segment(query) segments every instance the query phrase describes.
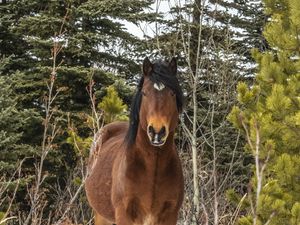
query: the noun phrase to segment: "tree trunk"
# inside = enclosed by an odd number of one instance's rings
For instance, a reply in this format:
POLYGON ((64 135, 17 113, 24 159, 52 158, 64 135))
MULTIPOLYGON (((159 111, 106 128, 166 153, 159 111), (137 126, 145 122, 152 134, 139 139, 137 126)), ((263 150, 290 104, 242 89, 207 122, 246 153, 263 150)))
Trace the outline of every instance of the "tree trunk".
POLYGON ((191 53, 190 59, 191 61, 190 63, 193 76, 194 77, 192 87, 193 111, 192 139, 191 149, 192 149, 193 176, 193 184, 194 192, 193 201, 195 213, 193 224, 197 224, 197 218, 200 212, 199 191, 198 172, 197 155, 197 121, 198 107, 197 90, 199 74, 199 67, 201 47, 201 18, 200 20, 201 14, 201 0, 195 0, 193 10, 193 21, 191 31, 191 41, 190 45, 191 53))

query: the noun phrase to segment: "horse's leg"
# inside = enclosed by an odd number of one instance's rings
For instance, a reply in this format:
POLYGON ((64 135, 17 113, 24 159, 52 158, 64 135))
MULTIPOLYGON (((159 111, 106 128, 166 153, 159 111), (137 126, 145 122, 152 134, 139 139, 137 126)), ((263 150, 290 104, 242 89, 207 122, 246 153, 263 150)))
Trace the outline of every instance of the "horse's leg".
POLYGON ((94 215, 94 219, 95 225, 112 225, 112 223, 111 223, 104 218, 102 216, 95 212, 94 215))

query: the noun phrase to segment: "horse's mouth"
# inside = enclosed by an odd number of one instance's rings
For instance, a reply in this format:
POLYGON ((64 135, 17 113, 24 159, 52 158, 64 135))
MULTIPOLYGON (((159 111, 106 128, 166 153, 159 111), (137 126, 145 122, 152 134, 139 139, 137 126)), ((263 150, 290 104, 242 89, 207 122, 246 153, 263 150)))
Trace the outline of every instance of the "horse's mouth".
POLYGON ((159 141, 153 140, 155 141, 150 141, 153 146, 158 147, 163 146, 165 144, 165 140, 161 140, 159 141))
POLYGON ((157 134, 156 135, 155 134, 153 138, 150 134, 149 137, 149 138, 151 145, 152 145, 156 147, 159 147, 164 145, 166 141, 166 137, 162 138, 159 138, 157 134))

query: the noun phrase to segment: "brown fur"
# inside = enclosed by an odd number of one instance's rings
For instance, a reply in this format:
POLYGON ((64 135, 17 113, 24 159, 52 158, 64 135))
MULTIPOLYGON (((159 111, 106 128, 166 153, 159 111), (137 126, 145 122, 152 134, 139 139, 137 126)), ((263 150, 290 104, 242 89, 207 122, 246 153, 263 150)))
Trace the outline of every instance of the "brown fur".
POLYGON ((95 159, 91 159, 89 164, 94 164, 91 168, 89 177, 87 178, 85 187, 89 203, 95 212, 95 225, 101 225, 114 224, 121 225, 176 225, 178 214, 183 198, 183 178, 181 165, 174 142, 174 134, 178 121, 178 112, 176 108, 176 101, 169 89, 158 91, 153 89, 153 84, 149 79, 145 79, 142 91, 146 92, 148 97, 143 97, 140 109, 140 121, 134 145, 128 146, 124 140, 128 127, 128 123, 124 122, 117 122, 106 125, 100 132, 102 144, 94 144, 94 150, 97 154, 95 159), (161 147, 153 146, 150 142, 147 133, 147 127, 150 121, 155 121, 155 126, 165 126, 168 132, 166 141, 161 147))

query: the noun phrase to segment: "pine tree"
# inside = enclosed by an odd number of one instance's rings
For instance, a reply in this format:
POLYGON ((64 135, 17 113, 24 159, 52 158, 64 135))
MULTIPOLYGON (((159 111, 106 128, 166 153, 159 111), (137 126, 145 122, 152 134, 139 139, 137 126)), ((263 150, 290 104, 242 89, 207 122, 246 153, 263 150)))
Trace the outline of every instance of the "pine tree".
POLYGON ((105 123, 109 123, 118 120, 128 120, 128 118, 126 115, 126 111, 127 107, 120 98, 114 87, 115 86, 109 86, 107 89, 107 94, 103 97, 102 101, 98 104, 98 108, 103 111, 104 115, 104 119, 105 123))
MULTIPOLYGON (((123 103, 122 99, 119 97, 115 87, 112 85, 106 88, 107 93, 97 105, 96 110, 100 110, 99 115, 104 117, 99 119, 101 119, 101 123, 105 124, 110 123, 116 121, 128 121, 127 110, 127 105, 123 103)), ((81 156, 85 158, 89 156, 89 151, 93 140, 93 136, 85 137, 80 137, 76 128, 70 127, 68 131, 69 136, 67 139, 67 143, 71 144, 74 148, 76 155, 81 156)), ((92 130, 93 126, 93 122, 95 118, 91 118, 91 116, 87 116, 87 122, 92 130)))
POLYGON ((224 51, 226 55, 226 48, 230 47, 230 55, 226 58, 230 63, 234 71, 240 75, 240 79, 249 79, 253 77, 254 62, 251 53, 251 48, 257 48, 264 51, 268 46, 262 34, 263 27, 269 17, 263 11, 263 6, 261 0, 237 0, 233 1, 219 0, 211 0, 207 1, 197 0, 191 0, 189 1, 178 1, 178 3, 169 4, 172 6, 170 13, 173 19, 169 19, 158 21, 163 23, 158 25, 159 29, 159 36, 149 40, 155 48, 159 47, 162 54, 168 56, 174 54, 180 55, 185 60, 190 60, 186 58, 191 56, 191 60, 196 57, 195 52, 198 46, 198 35, 200 19, 203 16, 201 23, 201 46, 200 48, 201 56, 209 55, 208 65, 206 67, 211 66, 211 63, 221 64, 225 62, 220 55, 224 51), (183 55, 183 47, 190 48, 190 56, 183 55), (209 46, 212 41, 215 45, 216 51, 210 52, 209 46), (187 46, 182 46, 184 41, 187 46), (190 41, 190 46, 186 43, 190 41), (159 40, 159 46, 156 45, 159 40))
POLYGON ((0 36, 0 47, 1 69, 1 75, 18 70, 21 70, 29 67, 28 62, 29 58, 27 52, 28 46, 25 40, 23 40, 21 36, 14 33, 10 28, 15 25, 16 21, 17 21, 23 16, 27 14, 26 10, 22 10, 22 8, 17 7, 17 3, 12 5, 12 1, 0 1, 0 31, 1 29, 0 36))
POLYGON ((212 6, 208 10, 209 16, 213 18, 221 24, 221 27, 227 27, 230 32, 231 41, 233 53, 238 57, 235 60, 236 66, 242 79, 253 78, 254 70, 254 60, 251 54, 251 48, 257 48, 262 51, 268 49, 269 47, 262 34, 264 26, 269 16, 265 14, 263 10, 263 4, 261 0, 242 0, 228 1, 220 0, 222 1, 210 0, 212 6))
MULTIPOLYGON (((27 184, 31 181, 33 174, 29 174, 33 172, 28 169, 31 159, 37 155, 37 148, 27 144, 21 143, 24 135, 23 129, 30 129, 30 126, 34 120, 38 120, 39 118, 34 111, 25 109, 19 109, 16 107, 17 103, 17 97, 12 88, 13 85, 12 78, 0 76, 0 148, 0 164, 1 182, 0 186, 2 191, 5 191, 5 196, 11 196, 16 184, 16 180, 20 178, 19 183, 19 190, 17 198, 21 195, 20 193, 26 192, 27 184), (20 166, 21 160, 23 164, 21 170, 21 177, 18 177, 18 167, 20 166), (7 189, 3 188, 9 183, 5 183, 10 179, 10 182, 7 189), (27 160, 23 161, 26 157, 27 160)), ((2 202, 4 200, 9 200, 9 198, 5 199, 3 198, 1 201, 0 211, 5 211, 8 209, 8 205, 6 201, 2 202)), ((2 198, 4 193, 0 193, 2 198)))
MULTIPOLYGON (((68 137, 67 128, 67 113, 70 112, 70 118, 77 128, 80 136, 84 141, 91 133, 83 115, 90 113, 90 99, 86 89, 92 76, 95 82, 94 91, 98 100, 103 95, 106 87, 114 83, 118 84, 119 95, 127 102, 131 94, 122 82, 116 80, 133 77, 141 70, 136 60, 140 54, 140 50, 144 48, 143 42, 127 31, 121 21, 135 22, 152 20, 155 14, 146 13, 142 10, 150 5, 151 1, 104 0, 106 1, 86 0, 80 1, 76 0, 58 1, 42 0, 22 0, 20 1, 0 1, 0 47, 1 67, 0 76, 5 78, 12 77, 12 90, 17 97, 13 105, 20 112, 26 110, 32 112, 26 120, 27 124, 18 128, 18 132, 23 134, 18 138, 18 143, 29 146, 28 150, 34 148, 35 152, 33 159, 28 151, 23 151, 24 155, 19 155, 18 161, 25 157, 30 157, 31 161, 25 167, 28 175, 34 175, 34 163, 38 163, 40 149, 35 146, 41 146, 43 130, 43 120, 45 112, 44 98, 47 94, 47 86, 53 65, 53 42, 58 43, 62 48, 57 56, 56 63, 55 91, 60 91, 53 104, 61 131, 65 131, 58 136, 53 144, 56 148, 48 154, 44 164, 44 170, 48 175, 43 185, 49 206, 53 203, 53 182, 58 182, 63 189, 66 178, 76 164, 78 159, 76 152, 66 141, 68 137)), ((26 192, 16 200, 22 203, 27 207, 17 209, 24 214, 28 208, 25 196, 26 192)), ((46 207, 45 216, 50 211, 52 207, 46 207)), ((6 152, 0 152, 0 158, 5 157, 6 152)), ((10 127, 6 126, 3 132, 8 132, 10 127)), ((16 121, 23 118, 15 116, 16 121)), ((27 183, 29 188, 33 183, 27 183)), ((131 82, 130 78, 127 82, 131 82)))
POLYGON ((300 2, 296 0, 283 0, 277 1, 265 0, 265 11, 272 17, 264 29, 264 35, 272 50, 265 52, 253 51, 253 55, 258 64, 258 70, 254 87, 249 87, 244 83, 239 83, 238 90, 239 107, 234 107, 229 117, 236 126, 245 131, 248 141, 246 148, 257 160, 251 184, 253 190, 248 202, 252 202, 252 211, 249 207, 246 216, 240 219, 239 224, 247 225, 254 224, 265 224, 276 225, 285 224, 298 225, 300 221, 300 187, 299 182, 300 166, 300 159, 299 155, 300 145, 299 135, 300 131, 300 103, 299 99, 300 87, 300 50, 299 32, 300 26, 300 2))

